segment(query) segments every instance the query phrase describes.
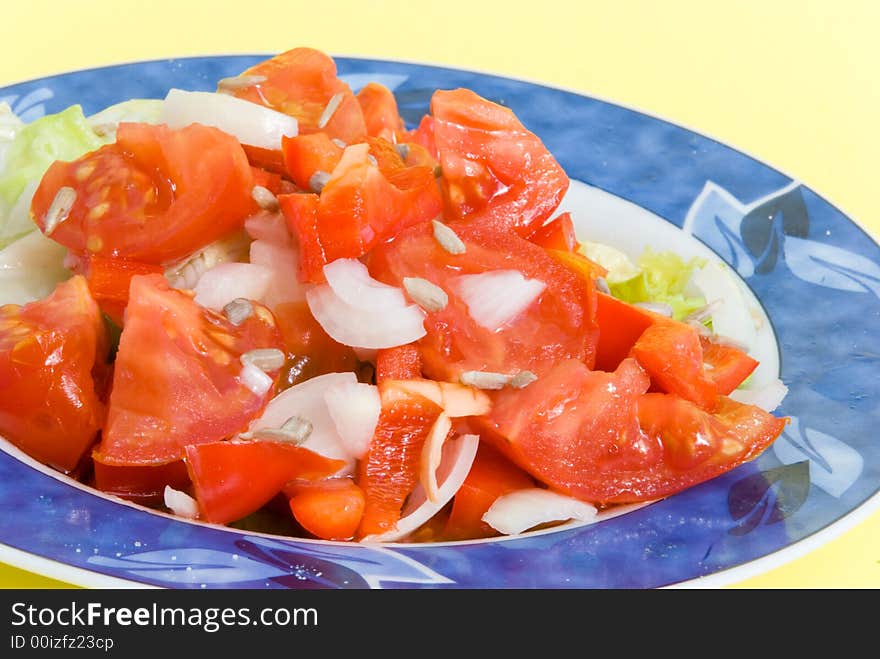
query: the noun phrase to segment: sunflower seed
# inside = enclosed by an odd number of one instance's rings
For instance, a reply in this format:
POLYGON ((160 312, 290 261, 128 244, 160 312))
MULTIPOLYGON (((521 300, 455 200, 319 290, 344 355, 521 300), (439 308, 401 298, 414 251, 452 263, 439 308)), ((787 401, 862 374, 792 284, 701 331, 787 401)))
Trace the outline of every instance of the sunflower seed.
POLYGON ((320 129, 324 129, 341 103, 344 97, 341 92, 332 96, 320 117, 317 126, 320 129))
POLYGON ((409 156, 410 148, 408 144, 404 143, 396 144, 395 143, 395 147, 402 160, 406 160, 409 156))
POLYGON ((285 355, 281 350, 274 348, 264 348, 251 350, 241 355, 240 360, 243 365, 251 364, 262 371, 267 372, 280 369, 284 365, 285 359, 285 355))
POLYGON ((312 191, 318 194, 322 191, 324 187, 330 178, 330 174, 322 170, 318 170, 309 178, 309 186, 312 191))
POLYGON ((246 320, 253 315, 254 311, 253 305, 249 300, 242 298, 236 298, 223 307, 223 311, 228 320, 235 326, 239 326, 246 320))
POLYGON ((256 184, 252 189, 251 195, 255 202, 263 209, 269 211, 275 211, 279 209, 279 203, 277 198, 271 191, 264 187, 256 184))
POLYGON ((239 75, 237 76, 224 78, 218 81, 217 87, 219 91, 233 91, 245 88, 265 82, 268 77, 260 75, 239 75))
POLYGON ((331 141, 337 146, 342 149, 348 148, 347 147, 347 143, 342 140, 338 138, 333 138, 331 141))
POLYGON ((459 377, 459 381, 463 384, 481 389, 500 390, 511 381, 511 376, 507 374, 483 371, 463 371, 459 377))
POLYGON ((432 220, 434 238, 444 250, 451 254, 458 255, 465 253, 466 249, 465 245, 455 231, 445 224, 437 220, 432 220))
POLYGON ((519 389, 523 388, 527 386, 538 379, 534 373, 530 371, 525 370, 521 371, 511 378, 509 383, 511 387, 519 389))
POLYGON ((313 425, 307 418, 296 415, 291 417, 279 428, 275 428, 267 427, 239 434, 239 438, 248 440, 253 439, 262 439, 299 445, 305 442, 311 434, 313 430, 313 425))
POLYGON ((610 288, 606 280, 602 277, 598 277, 596 280, 596 286, 597 290, 607 295, 611 294, 610 288))
POLYGON ((63 222, 68 219, 70 212, 76 200, 77 195, 74 189, 65 185, 59 189, 54 198, 45 216, 44 228, 44 234, 48 236, 52 234, 57 227, 63 222))
POLYGON ((411 277, 403 277, 403 286, 411 298, 420 306, 427 311, 432 312, 440 311, 446 307, 448 303, 448 296, 440 287, 423 278, 411 277))

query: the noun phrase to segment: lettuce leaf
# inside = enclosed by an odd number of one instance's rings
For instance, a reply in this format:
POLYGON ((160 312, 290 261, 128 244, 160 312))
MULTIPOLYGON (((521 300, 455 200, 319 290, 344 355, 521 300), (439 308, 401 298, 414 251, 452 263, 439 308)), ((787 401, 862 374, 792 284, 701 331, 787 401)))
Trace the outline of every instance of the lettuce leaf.
POLYGON ((704 260, 695 257, 687 261, 670 251, 655 252, 648 247, 638 260, 637 265, 640 271, 637 275, 623 281, 609 282, 611 293, 616 297, 630 303, 647 302, 666 303, 672 308, 674 318, 680 320, 696 310, 707 305, 704 297, 688 294, 686 288, 695 270, 704 266, 704 260))
POLYGON ((81 106, 74 105, 59 113, 49 115, 15 128, 13 139, 5 145, 0 162, 0 248, 35 228, 27 212, 21 212, 22 208, 29 209, 31 195, 36 187, 34 182, 39 180, 54 160, 74 160, 85 153, 101 146, 104 142, 94 131, 83 114, 81 106), (29 196, 23 199, 23 193, 29 196))

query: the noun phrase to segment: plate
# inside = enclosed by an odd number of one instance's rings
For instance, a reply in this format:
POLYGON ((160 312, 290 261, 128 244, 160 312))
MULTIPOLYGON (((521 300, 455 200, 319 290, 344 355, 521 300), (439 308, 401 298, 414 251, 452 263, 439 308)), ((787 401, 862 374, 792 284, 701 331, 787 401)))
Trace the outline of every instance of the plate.
MULTIPOLYGON (((35 463, 4 441, 0 442, 0 560, 79 585, 210 589, 215 588, 641 588, 718 586, 750 576, 808 551, 880 507, 880 447, 874 432, 880 421, 880 355, 877 350, 880 313, 880 247, 861 227, 816 192, 746 154, 680 126, 609 102, 538 84, 474 72, 420 64, 336 57, 340 75, 355 89, 373 80, 394 90, 403 118, 412 126, 423 116, 434 89, 464 87, 511 108, 544 142, 574 181, 564 204, 573 211, 581 236, 637 249, 646 244, 668 244, 725 261, 736 272, 765 321, 763 366, 782 378, 790 390, 777 413, 791 418, 777 442, 756 460, 680 494, 585 525, 572 525, 516 537, 472 542, 367 546, 261 535, 182 520, 96 493, 35 463)), ((69 73, 1 88, 0 95, 26 121, 79 102, 87 115, 128 98, 162 98, 170 87, 213 90, 217 80, 236 74, 270 55, 250 55, 158 60, 69 73)))

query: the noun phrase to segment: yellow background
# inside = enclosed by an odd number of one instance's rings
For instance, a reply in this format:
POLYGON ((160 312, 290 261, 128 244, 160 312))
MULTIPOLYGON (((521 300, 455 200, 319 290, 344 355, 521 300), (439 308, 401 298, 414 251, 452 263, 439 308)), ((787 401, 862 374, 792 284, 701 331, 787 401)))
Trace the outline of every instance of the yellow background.
MULTIPOLYGON (((481 70, 561 86, 645 110, 730 144, 774 166, 825 196, 876 236, 880 234, 880 197, 876 180, 880 150, 880 84, 877 79, 880 62, 880 4, 869 0, 535 0, 388 0, 384 1, 158 0, 31 0, 5 3, 0 18, 0 86, 49 74, 128 61, 191 55, 277 52, 303 44, 332 54, 422 61, 481 70)), ((748 588, 880 588, 880 511, 849 530, 804 556, 736 584, 748 588)), ((58 582, 0 565, 0 587, 57 587, 58 582)))

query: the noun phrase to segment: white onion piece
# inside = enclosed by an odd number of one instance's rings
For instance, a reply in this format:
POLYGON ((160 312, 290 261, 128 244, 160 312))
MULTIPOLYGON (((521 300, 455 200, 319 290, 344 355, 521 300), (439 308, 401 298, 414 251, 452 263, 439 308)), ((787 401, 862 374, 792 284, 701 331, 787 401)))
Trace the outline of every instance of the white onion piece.
POLYGON ((447 439, 452 426, 451 418, 442 412, 432 426, 424 443, 420 458, 420 481, 426 497, 429 502, 436 504, 440 497, 439 489, 436 472, 441 463, 443 446, 447 439))
POLYGON ((193 123, 197 123, 215 127, 237 138, 241 143, 271 150, 280 150, 283 136, 293 137, 298 134, 298 124, 295 118, 261 105, 226 94, 202 91, 186 91, 179 89, 171 89, 165 97, 160 117, 160 123, 164 123, 173 128, 181 128, 193 123))
POLYGON ((357 259, 347 258, 340 258, 324 266, 323 272, 328 284, 335 294, 345 303, 355 308, 370 311, 377 311, 405 307, 407 302, 401 289, 378 281, 372 278, 366 266, 357 259))
POLYGON ((782 402, 788 392, 788 387, 778 378, 766 384, 755 388, 744 387, 737 389, 728 396, 738 402, 745 404, 754 405, 768 412, 773 412, 782 402))
POLYGON ((354 466, 354 457, 348 450, 338 432, 325 400, 325 393, 335 386, 357 383, 356 377, 353 372, 322 374, 288 388, 270 400, 261 416, 249 425, 248 432, 252 433, 263 428, 279 428, 291 417, 298 416, 309 421, 312 425, 312 432, 301 445, 328 458, 346 461, 346 467, 339 473, 350 473, 354 466))
POLYGON ((266 267, 249 263, 230 262, 218 265, 206 271, 199 279, 194 289, 196 303, 219 312, 230 302, 238 298, 242 298, 256 301, 263 301, 267 293, 272 277, 272 272, 266 267))
POLYGON ((697 292, 705 299, 707 304, 713 305, 711 315, 713 332, 718 335, 732 339, 746 348, 746 352, 750 352, 754 347, 757 339, 756 323, 738 283, 725 265, 715 262, 708 262, 702 267, 694 271, 688 283, 689 290, 697 292))
POLYGON ((424 313, 415 305, 377 311, 368 311, 351 306, 339 298, 328 285, 324 284, 309 289, 306 293, 308 305, 315 319, 330 336, 339 343, 357 348, 376 349, 396 347, 417 340, 427 334, 424 325, 424 313))
POLYGON ((526 279, 518 270, 498 270, 456 277, 453 282, 461 298, 467 306, 470 315, 476 323, 491 331, 498 330, 513 319, 534 302, 546 287, 546 283, 533 279, 526 279))
POLYGON ((250 246, 249 259, 250 263, 266 267, 271 273, 270 283, 264 301, 271 309, 282 303, 304 301, 307 287, 298 280, 299 254, 295 248, 273 243, 263 240, 254 240, 250 246))
POLYGON ((285 247, 291 247, 292 239, 282 212, 264 211, 256 212, 245 220, 244 227, 249 236, 254 240, 260 240, 285 247))
POLYGON ((377 386, 358 382, 339 382, 328 387, 324 393, 324 400, 343 445, 349 455, 356 459, 362 459, 366 453, 375 431, 381 411, 381 400, 377 386))
POLYGON ((274 383, 272 378, 258 367, 251 363, 247 363, 243 365, 240 375, 240 379, 242 384, 258 397, 262 396, 268 392, 274 383))
POLYGON ((482 520, 501 533, 507 535, 517 534, 543 523, 572 520, 573 519, 589 522, 596 518, 597 510, 593 505, 572 497, 539 488, 528 488, 508 493, 497 498, 483 516, 482 520))
POLYGON ((413 532, 437 513, 449 502, 464 482, 470 470, 477 452, 480 439, 478 435, 467 434, 445 441, 440 468, 436 471, 439 484, 437 500, 432 502, 427 499, 423 488, 419 484, 408 498, 404 509, 395 529, 383 533, 365 537, 360 541, 364 543, 379 542, 393 542, 398 541, 413 532))
POLYGON ((177 490, 166 485, 163 494, 165 506, 178 516, 190 519, 196 519, 199 515, 199 508, 196 500, 184 492, 177 490))

